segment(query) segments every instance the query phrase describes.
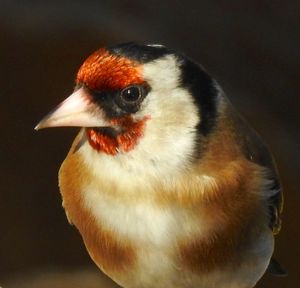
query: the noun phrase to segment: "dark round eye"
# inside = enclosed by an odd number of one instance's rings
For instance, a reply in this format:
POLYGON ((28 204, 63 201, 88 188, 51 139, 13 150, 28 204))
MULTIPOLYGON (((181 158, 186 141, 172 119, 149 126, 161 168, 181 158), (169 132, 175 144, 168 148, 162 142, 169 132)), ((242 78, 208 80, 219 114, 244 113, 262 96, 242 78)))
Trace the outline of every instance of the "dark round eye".
POLYGON ((136 86, 131 86, 126 88, 121 91, 120 95, 122 99, 123 100, 128 103, 133 103, 140 99, 141 95, 142 95, 140 87, 136 86))

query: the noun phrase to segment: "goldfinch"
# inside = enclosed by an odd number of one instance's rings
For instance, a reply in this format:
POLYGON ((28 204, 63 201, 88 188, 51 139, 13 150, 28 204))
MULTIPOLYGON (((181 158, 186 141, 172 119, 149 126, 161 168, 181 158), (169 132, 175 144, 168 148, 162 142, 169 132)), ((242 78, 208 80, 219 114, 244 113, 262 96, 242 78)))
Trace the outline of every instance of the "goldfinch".
POLYGON ((282 192, 273 160, 267 148, 255 131, 250 128, 234 109, 218 84, 202 67, 184 55, 161 45, 145 45, 133 43, 126 43, 117 46, 102 48, 93 53, 82 65, 77 74, 75 91, 37 125, 36 129, 63 126, 73 126, 82 127, 59 171, 59 185, 67 217, 79 230, 89 254, 98 267, 122 287, 131 288, 197 288, 252 288, 268 269, 282 274, 281 266, 272 259, 274 244, 274 234, 279 233, 281 222, 282 192))

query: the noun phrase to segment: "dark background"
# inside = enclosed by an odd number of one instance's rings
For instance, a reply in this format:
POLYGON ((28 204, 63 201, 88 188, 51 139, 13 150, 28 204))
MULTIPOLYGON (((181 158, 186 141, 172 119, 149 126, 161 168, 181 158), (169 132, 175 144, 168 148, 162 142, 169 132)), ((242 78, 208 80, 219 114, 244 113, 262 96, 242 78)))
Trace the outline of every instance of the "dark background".
POLYGON ((63 211, 57 185, 57 172, 78 129, 52 129, 36 132, 32 129, 38 121, 72 91, 76 72, 83 60, 92 52, 103 45, 114 44, 131 40, 152 43, 161 43, 184 52, 201 63, 219 82, 237 108, 259 132, 271 148, 277 161, 285 193, 285 204, 283 228, 276 242, 276 256, 289 273, 288 278, 276 278, 266 275, 257 287, 290 288, 300 287, 299 181, 300 161, 300 100, 299 72, 300 60, 300 1, 269 1, 263 0, 241 1, 150 1, 78 1, 70 0, 34 1, 0 0, 0 116, 1 130, 0 153, 0 178, 1 182, 0 203, 0 286, 9 287, 113 287, 103 280, 85 251, 80 237, 74 227, 69 226, 63 211))

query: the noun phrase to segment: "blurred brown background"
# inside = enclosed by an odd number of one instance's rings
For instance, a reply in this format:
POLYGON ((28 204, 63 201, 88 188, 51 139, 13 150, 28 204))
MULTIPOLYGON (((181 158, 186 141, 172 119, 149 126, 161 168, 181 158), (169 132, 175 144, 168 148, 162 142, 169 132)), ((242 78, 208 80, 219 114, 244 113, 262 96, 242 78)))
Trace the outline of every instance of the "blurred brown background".
POLYGON ((300 287, 300 220, 299 172, 300 168, 300 87, 299 83, 300 59, 300 1, 269 1, 263 0, 241 1, 187 1, 128 1, 80 1, 70 0, 34 1, 0 0, 0 115, 1 131, 0 154, 1 180, 0 203, 0 287, 83 287, 114 287, 104 281, 84 250, 80 236, 74 228, 69 226, 63 211, 57 185, 57 173, 77 130, 65 128, 36 132, 32 129, 42 117, 73 90, 74 76, 80 64, 91 52, 104 45, 130 41, 161 43, 184 52, 204 65, 223 87, 234 104, 261 134, 271 148, 277 161, 285 192, 284 224, 281 234, 277 237, 276 256, 289 272, 288 278, 276 278, 266 275, 257 287, 290 288, 300 287))

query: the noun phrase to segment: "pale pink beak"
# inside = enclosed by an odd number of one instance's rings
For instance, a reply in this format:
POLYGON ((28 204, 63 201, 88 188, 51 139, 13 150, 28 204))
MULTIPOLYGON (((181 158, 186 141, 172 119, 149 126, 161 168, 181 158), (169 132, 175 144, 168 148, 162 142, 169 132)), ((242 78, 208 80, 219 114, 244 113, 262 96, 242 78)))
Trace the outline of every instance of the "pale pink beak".
POLYGON ((39 122, 35 128, 37 130, 45 128, 56 127, 68 126, 83 127, 99 127, 110 126, 110 124, 106 121, 104 117, 104 113, 99 106, 92 102, 92 98, 84 88, 80 88, 72 94, 66 99, 56 108, 46 116, 39 122))

